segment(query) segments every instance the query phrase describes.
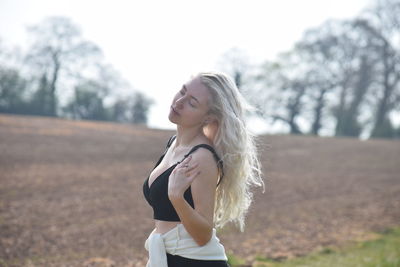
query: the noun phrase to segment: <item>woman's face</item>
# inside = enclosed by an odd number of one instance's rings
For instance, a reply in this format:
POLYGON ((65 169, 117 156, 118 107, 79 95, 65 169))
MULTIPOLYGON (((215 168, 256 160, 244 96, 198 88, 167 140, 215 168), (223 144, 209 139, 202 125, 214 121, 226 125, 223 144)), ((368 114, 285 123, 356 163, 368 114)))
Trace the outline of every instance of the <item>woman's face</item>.
POLYGON ((201 125, 205 122, 209 108, 208 105, 209 98, 211 97, 209 92, 207 88, 201 83, 199 75, 191 80, 185 83, 175 96, 170 107, 169 120, 173 123, 184 126, 192 127, 201 125))

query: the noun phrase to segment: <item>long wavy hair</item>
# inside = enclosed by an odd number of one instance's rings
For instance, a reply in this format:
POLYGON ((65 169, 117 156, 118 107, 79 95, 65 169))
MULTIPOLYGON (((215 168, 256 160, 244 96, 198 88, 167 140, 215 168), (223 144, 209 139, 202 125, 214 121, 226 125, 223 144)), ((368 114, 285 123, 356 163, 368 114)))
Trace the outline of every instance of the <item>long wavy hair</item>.
POLYGON ((214 214, 214 223, 217 228, 221 228, 228 222, 234 222, 242 232, 245 224, 245 217, 250 205, 252 201, 253 194, 251 190, 251 186, 261 186, 265 189, 264 183, 262 178, 261 165, 258 159, 255 137, 249 130, 246 124, 245 115, 246 111, 252 109, 252 106, 248 104, 233 81, 228 75, 218 72, 202 72, 198 74, 202 83, 208 88, 211 95, 209 102, 209 114, 214 115, 217 121, 217 127, 211 135, 207 125, 203 129, 205 133, 213 142, 214 147, 221 158, 223 162, 223 177, 218 187, 217 187, 214 214))

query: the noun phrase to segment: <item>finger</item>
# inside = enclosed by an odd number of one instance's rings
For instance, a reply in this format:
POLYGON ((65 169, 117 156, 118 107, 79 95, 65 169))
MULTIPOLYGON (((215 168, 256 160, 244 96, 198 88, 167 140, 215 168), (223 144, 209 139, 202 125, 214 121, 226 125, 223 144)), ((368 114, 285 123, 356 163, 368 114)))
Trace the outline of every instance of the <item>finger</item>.
POLYGON ((190 166, 186 168, 185 167, 186 172, 190 172, 196 168, 196 166, 197 168, 199 164, 198 163, 194 163, 196 164, 193 164, 190 166))
POLYGON ((191 160, 192 156, 193 155, 190 155, 184 159, 184 160, 180 163, 184 165, 185 164, 186 164, 191 160))
POLYGON ((189 164, 190 159, 191 161, 191 155, 190 155, 187 157, 177 165, 179 166, 177 167, 182 168, 186 168, 189 164))
POLYGON ((196 166, 190 170, 186 172, 185 173, 186 176, 188 177, 192 175, 196 175, 196 172, 197 174, 200 170, 199 171, 198 166, 196 166))

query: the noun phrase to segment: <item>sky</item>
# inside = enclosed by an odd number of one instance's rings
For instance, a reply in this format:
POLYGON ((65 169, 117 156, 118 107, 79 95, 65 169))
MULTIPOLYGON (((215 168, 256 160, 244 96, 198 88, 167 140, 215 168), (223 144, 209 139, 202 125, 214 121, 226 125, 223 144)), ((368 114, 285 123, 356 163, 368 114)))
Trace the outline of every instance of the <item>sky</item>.
MULTIPOLYGON (((355 17, 371 2, 367 0, 282 0, 278 1, 264 0, 204 0, 200 1, 184 0, 149 0, 145 1, 99 0, 0 0, 0 38, 8 45, 24 46, 27 42, 27 34, 26 27, 39 23, 48 16, 65 16, 70 18, 72 22, 80 26, 84 38, 95 43, 101 48, 106 59, 134 89, 142 92, 154 100, 149 116, 149 127, 174 130, 174 125, 168 121, 169 108, 174 95, 192 74, 207 70, 220 70, 222 55, 233 48, 239 49, 246 54, 250 64, 255 66, 266 60, 272 60, 280 53, 290 50, 302 36, 305 30, 318 26, 328 19, 343 19, 355 17)), ((278 130, 255 119, 252 122, 254 132, 273 132, 278 130)))

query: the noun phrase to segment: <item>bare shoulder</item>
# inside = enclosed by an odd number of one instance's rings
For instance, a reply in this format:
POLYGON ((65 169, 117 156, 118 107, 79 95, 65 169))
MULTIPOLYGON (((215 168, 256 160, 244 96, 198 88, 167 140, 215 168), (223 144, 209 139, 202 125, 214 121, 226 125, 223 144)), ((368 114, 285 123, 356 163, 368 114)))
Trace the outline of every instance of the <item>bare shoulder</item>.
MULTIPOLYGON (((213 153, 210 149, 203 146, 199 146, 192 154, 192 157, 205 162, 210 163, 214 163, 213 165, 217 164, 216 163, 213 153)), ((212 147, 211 145, 210 147, 212 147)))
POLYGON ((216 161, 215 161, 213 153, 208 149, 203 147, 199 147, 197 150, 192 153, 192 161, 198 163, 199 165, 198 167, 202 174, 208 179, 215 180, 217 179, 218 169, 216 161))
POLYGON ((190 164, 198 163, 199 165, 196 169, 200 172, 193 181, 191 185, 191 190, 196 211, 206 218, 210 225, 212 225, 213 219, 214 205, 214 201, 216 192, 216 188, 218 176, 218 168, 215 160, 211 151, 204 147, 200 147, 192 153, 192 161, 190 164))

